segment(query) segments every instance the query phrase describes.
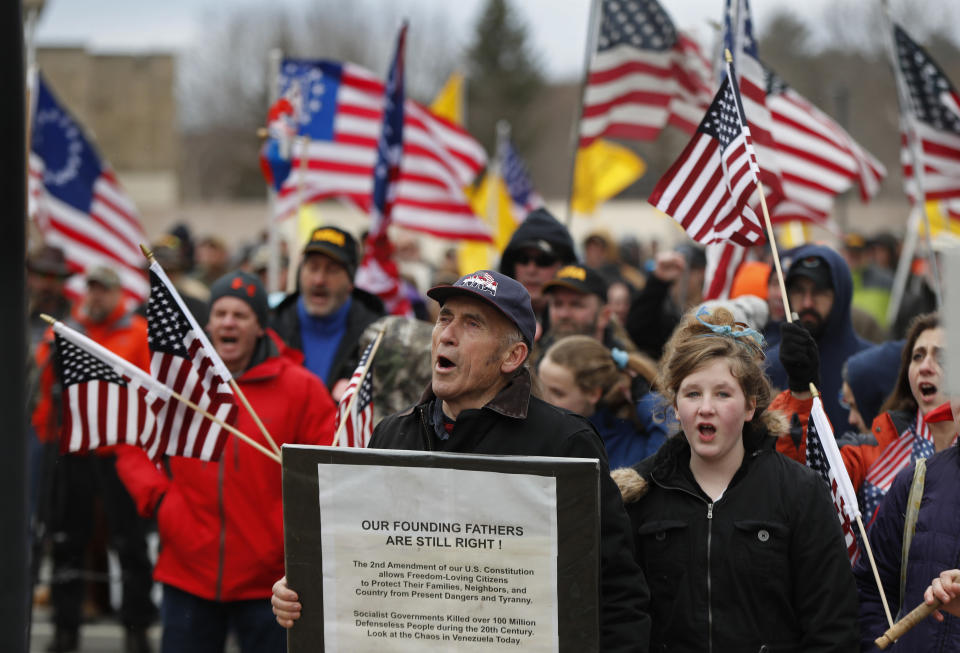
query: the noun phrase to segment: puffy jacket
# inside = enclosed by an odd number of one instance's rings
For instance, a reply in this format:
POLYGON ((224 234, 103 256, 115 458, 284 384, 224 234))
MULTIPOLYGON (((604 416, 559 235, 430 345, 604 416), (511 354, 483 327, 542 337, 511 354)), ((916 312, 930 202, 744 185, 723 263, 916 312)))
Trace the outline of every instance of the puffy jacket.
MULTIPOLYGON (((218 463, 176 456, 166 459, 163 471, 151 463, 141 448, 121 447, 118 453, 117 470, 143 516, 156 515, 161 547, 154 573, 155 579, 205 599, 227 601, 269 598, 273 582, 284 574, 281 474, 280 465, 231 435, 218 463)), ((332 443, 335 407, 321 381, 283 353, 279 339, 272 342, 271 355, 245 372, 236 380, 276 443, 327 444, 332 443)), ((241 405, 236 426, 242 433, 269 447, 249 413, 241 405)))
MULTIPOLYGON (((457 417, 450 437, 444 441, 437 437, 433 419, 434 396, 429 388, 417 406, 382 421, 375 429, 369 448, 416 450, 433 450, 478 454, 596 458, 600 460, 600 550, 601 563, 600 586, 601 650, 607 653, 646 652, 649 632, 648 595, 646 583, 632 556, 629 526, 617 489, 610 477, 602 443, 595 430, 585 418, 553 406, 531 395, 531 376, 525 368, 483 408, 462 411, 457 417)), ((577 591, 562 586, 559 591, 577 591)))
MULTIPOLYGON (((923 601, 923 592, 932 580, 944 570, 955 568, 960 564, 960 445, 955 445, 930 457, 926 462, 926 478, 915 531, 909 551, 905 591, 900 597, 900 578, 902 562, 902 543, 908 495, 913 478, 915 463, 898 474, 883 501, 868 535, 891 612, 896 613, 899 605, 904 615, 923 601)), ((893 650, 902 653, 960 653, 960 620, 946 613, 943 624, 930 617, 924 620, 898 640, 893 650)), ((861 651, 877 651, 873 643, 888 627, 877 587, 869 564, 862 555, 854 569, 860 600, 861 651)))
MULTIPOLYGON (((877 416, 873 421, 871 432, 873 439, 868 440, 862 438, 856 441, 839 439, 840 452, 855 490, 859 492, 870 466, 874 463, 886 447, 897 439, 902 431, 908 426, 907 418, 904 414, 884 412, 877 416)), ((780 411, 790 419, 792 426, 789 434, 782 435, 777 439, 776 448, 782 454, 806 466, 806 438, 808 421, 813 402, 812 398, 798 399, 787 390, 780 393, 771 404, 770 409, 780 411)))
POLYGON ((682 433, 668 439, 656 455, 617 475, 634 531, 637 558, 650 583, 652 622, 651 651, 780 652, 851 652, 857 644, 856 592, 839 523, 827 490, 818 474, 774 452, 771 439, 764 430, 744 438, 745 459, 720 499, 712 502, 695 481, 689 467, 690 448, 682 433))
MULTIPOLYGON (((78 306, 74 311, 68 324, 101 345, 140 368, 149 371, 151 356, 147 339, 147 321, 140 316, 129 313, 121 302, 103 322, 92 322, 78 306)), ((37 348, 36 355, 37 366, 40 371, 40 397, 34 410, 31 421, 40 441, 52 442, 59 438, 62 419, 58 413, 62 408, 59 401, 53 398, 60 393, 59 383, 52 358, 53 331, 51 327, 37 348)), ((100 455, 112 455, 115 447, 101 447, 95 451, 100 455)))

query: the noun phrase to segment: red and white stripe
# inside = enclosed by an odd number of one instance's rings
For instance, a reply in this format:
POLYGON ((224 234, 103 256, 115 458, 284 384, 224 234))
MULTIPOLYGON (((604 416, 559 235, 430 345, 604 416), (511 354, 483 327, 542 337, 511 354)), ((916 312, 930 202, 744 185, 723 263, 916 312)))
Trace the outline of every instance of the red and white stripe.
MULTIPOLYGON (((467 132, 451 122, 437 116, 415 101, 407 99, 404 106, 404 151, 392 218, 393 224, 445 238, 490 240, 489 228, 470 209, 464 190, 486 165, 486 154, 481 145, 467 132)), ((382 125, 384 83, 366 69, 344 62, 331 141, 295 141, 292 154, 292 170, 277 196, 277 218, 282 219, 295 214, 300 204, 332 197, 347 198, 367 214, 370 210, 377 142, 382 125)))
POLYGON ((656 139, 666 124, 672 124, 693 133, 712 98, 712 71, 698 44, 692 37, 678 32, 677 45, 666 51, 640 49, 624 44, 593 54, 583 100, 583 109, 580 125, 580 148, 585 147, 600 137, 647 141, 656 139))
POLYGON ((922 413, 918 410, 917 419, 914 429, 905 431, 897 440, 886 448, 879 459, 868 470, 865 480, 884 491, 888 490, 897 474, 903 469, 910 464, 914 445, 914 438, 919 437, 932 442, 933 437, 928 424, 924 422, 922 413))
MULTIPOLYGON (((93 199, 89 215, 50 195, 44 187, 44 161, 32 151, 29 158, 28 199, 28 212, 43 235, 45 243, 61 248, 71 269, 78 273, 99 266, 109 266, 119 274, 125 295, 132 304, 140 304, 147 296, 150 289, 143 270, 143 257, 138 245, 147 239, 134 205, 120 185, 112 171, 107 170, 94 182, 93 199)), ((83 276, 75 276, 67 283, 67 292, 76 300, 86 292, 83 276)))
POLYGON ((158 397, 150 393, 135 381, 123 375, 127 387, 105 381, 94 381, 69 385, 64 399, 65 406, 61 452, 83 453, 99 447, 123 444, 139 446, 142 433, 152 433, 155 427, 154 410, 164 402, 158 397))
MULTIPOLYGON (((919 141, 920 155, 924 163, 923 172, 924 195, 926 200, 940 200, 960 197, 960 135, 938 130, 924 122, 907 118, 903 122, 909 121, 919 141)), ((914 173, 913 154, 906 133, 902 127, 901 134, 901 161, 906 192, 912 203, 918 197, 917 180, 914 173)))
POLYGON ((767 103, 773 122, 773 134, 782 176, 784 198, 772 211, 771 218, 775 223, 796 220, 823 222, 827 220, 832 211, 835 196, 846 191, 855 183, 859 185, 863 201, 868 201, 877 191, 886 171, 883 165, 860 145, 839 125, 793 89, 788 87, 784 92, 767 94, 767 103))
POLYGON ((746 248, 733 242, 723 242, 707 245, 705 249, 706 265, 704 280, 703 300, 727 299, 737 270, 745 258, 746 248))

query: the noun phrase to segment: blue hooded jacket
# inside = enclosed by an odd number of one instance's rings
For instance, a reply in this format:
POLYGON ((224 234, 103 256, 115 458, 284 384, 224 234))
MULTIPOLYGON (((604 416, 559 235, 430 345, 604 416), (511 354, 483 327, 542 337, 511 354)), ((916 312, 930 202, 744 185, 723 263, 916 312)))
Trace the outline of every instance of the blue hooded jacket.
MULTIPOLYGON (((851 315, 851 306, 853 285, 850 270, 841 255, 829 247, 818 245, 804 245, 790 252, 791 259, 795 261, 814 256, 822 258, 830 269, 834 292, 834 301, 822 331, 817 340, 820 361, 821 397, 826 412, 835 429, 843 429, 848 422, 848 410, 841 407, 839 400, 842 383, 842 367, 850 356, 870 346, 868 342, 856 335, 853 329, 851 315)), ((774 386, 782 389, 787 387, 787 375, 780 361, 778 344, 767 351, 766 359, 768 373, 774 386)))

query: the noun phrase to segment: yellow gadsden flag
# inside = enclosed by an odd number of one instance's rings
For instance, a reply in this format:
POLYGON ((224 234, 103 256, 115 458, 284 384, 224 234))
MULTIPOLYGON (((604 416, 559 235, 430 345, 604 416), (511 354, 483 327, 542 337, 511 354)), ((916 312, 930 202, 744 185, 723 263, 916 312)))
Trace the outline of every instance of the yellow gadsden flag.
POLYGON ((577 153, 572 201, 572 207, 575 213, 592 214, 598 205, 616 195, 643 175, 646 168, 644 161, 627 148, 602 139, 598 139, 585 148, 579 149, 577 153))
POLYGON ((481 269, 490 269, 509 241, 517 225, 512 212, 512 202, 502 178, 498 175, 487 172, 477 188, 468 190, 468 196, 472 210, 484 219, 490 227, 493 239, 493 245, 475 241, 466 241, 461 244, 458 254, 458 264, 462 275, 481 269))
POLYGON ((464 78, 462 74, 454 72, 450 76, 442 89, 438 93, 430 107, 431 112, 456 124, 462 126, 464 122, 464 78))

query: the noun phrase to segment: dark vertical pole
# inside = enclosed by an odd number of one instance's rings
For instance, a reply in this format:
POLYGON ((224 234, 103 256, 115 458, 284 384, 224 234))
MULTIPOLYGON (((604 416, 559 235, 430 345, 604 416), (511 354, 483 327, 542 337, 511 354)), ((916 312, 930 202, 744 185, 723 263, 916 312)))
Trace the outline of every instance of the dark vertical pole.
POLYGON ((28 588, 27 475, 25 395, 24 389, 26 353, 24 281, 26 194, 25 86, 22 21, 20 2, 0 2, 0 88, 5 89, 4 102, 0 103, 0 122, 4 127, 4 147, 0 147, 0 206, 3 214, 0 220, 0 361, 0 411, 4 422, 0 430, 0 524, 4 525, 0 545, 0 640, 4 651, 26 652, 30 602, 28 588))

